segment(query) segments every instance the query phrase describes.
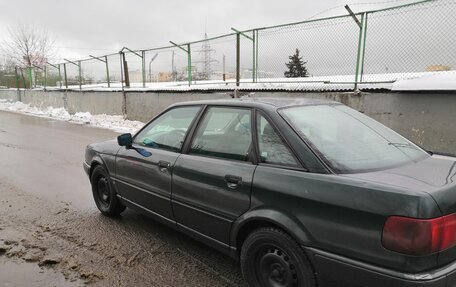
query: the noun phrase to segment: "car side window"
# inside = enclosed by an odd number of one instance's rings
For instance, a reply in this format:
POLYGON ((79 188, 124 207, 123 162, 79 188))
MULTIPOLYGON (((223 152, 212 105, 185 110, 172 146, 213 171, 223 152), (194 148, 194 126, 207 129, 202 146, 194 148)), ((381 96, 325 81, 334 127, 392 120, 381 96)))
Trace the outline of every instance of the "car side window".
POLYGON ((259 113, 257 113, 257 128, 258 144, 261 162, 265 163, 297 167, 299 166, 298 162, 297 162, 289 148, 286 145, 281 138, 276 132, 273 127, 266 118, 259 113))
POLYGON ((191 106, 187 107, 182 107, 174 108, 158 117, 139 133, 134 137, 134 143, 149 147, 173 151, 177 152, 180 151, 188 129, 201 107, 197 106, 191 106))
POLYGON ((210 107, 200 124, 195 136, 191 145, 190 154, 196 154, 236 160, 247 161, 252 142, 251 125, 251 110, 243 108, 210 107))

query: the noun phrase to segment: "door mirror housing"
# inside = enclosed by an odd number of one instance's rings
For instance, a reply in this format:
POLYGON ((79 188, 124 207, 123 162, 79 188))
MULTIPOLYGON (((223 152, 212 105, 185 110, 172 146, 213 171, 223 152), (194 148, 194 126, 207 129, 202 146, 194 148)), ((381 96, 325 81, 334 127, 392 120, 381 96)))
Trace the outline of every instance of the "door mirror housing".
POLYGON ((132 145, 132 135, 130 133, 126 133, 121 135, 120 134, 117 138, 117 141, 119 146, 125 146, 126 148, 130 148, 132 145))

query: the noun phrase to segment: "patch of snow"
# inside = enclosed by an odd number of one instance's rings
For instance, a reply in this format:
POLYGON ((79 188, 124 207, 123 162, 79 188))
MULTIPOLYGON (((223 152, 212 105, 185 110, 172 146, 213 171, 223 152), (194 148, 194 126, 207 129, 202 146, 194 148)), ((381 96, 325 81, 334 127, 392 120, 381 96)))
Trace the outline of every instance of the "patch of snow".
POLYGON ((72 119, 75 121, 83 123, 90 123, 92 116, 89 112, 77 112, 77 113, 73 115, 72 119))
POLYGON ((144 123, 137 121, 126 120, 120 115, 109 115, 103 114, 97 115, 93 115, 88 112, 79 112, 71 116, 63 107, 58 108, 48 107, 43 108, 33 107, 28 104, 25 104, 21 102, 9 102, 5 100, 0 100, 0 110, 15 112, 19 113, 65 121, 81 124, 87 124, 96 127, 110 129, 119 132, 127 132, 134 133, 142 127, 144 123))
POLYGON ((456 90, 456 73, 444 72, 426 75, 410 79, 405 79, 396 81, 393 85, 392 88, 393 91, 432 91, 445 90, 447 91, 452 90, 456 90))
MULTIPOLYGON (((213 90, 232 91, 233 89, 246 90, 275 90, 298 91, 349 91, 354 89, 354 82, 356 78, 354 74, 340 74, 338 75, 327 75, 321 76, 313 75, 309 77, 301 78, 260 78, 257 82, 253 82, 252 78, 242 78, 240 86, 237 88, 235 79, 229 79, 225 81, 219 80, 211 80, 193 81, 190 87, 187 81, 175 82, 160 82, 146 83, 144 88, 142 83, 136 82, 130 83, 130 87, 122 87, 121 82, 112 82, 108 88, 106 83, 82 85, 81 90, 86 91, 135 91, 139 92, 152 91, 178 91, 182 92, 191 91, 204 91, 213 90)), ((431 71, 415 72, 393 73, 389 72, 379 73, 363 74, 362 78, 362 82, 358 84, 358 88, 363 89, 384 89, 400 91, 415 90, 456 90, 456 70, 449 71, 431 71)), ((68 90, 80 91, 79 85, 69 85, 68 90)), ((46 90, 61 90, 61 87, 46 87, 46 90)), ((43 90, 42 86, 35 90, 43 90)))

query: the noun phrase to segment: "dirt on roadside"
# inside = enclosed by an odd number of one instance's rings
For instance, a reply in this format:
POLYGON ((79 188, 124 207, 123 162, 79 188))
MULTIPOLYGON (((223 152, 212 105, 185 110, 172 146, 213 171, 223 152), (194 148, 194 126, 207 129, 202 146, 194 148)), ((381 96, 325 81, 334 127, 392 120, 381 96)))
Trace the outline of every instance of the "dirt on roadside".
MULTIPOLYGON (((243 284, 237 263, 173 230, 154 222, 148 218, 128 210, 119 219, 111 219, 103 216, 94 208, 82 210, 74 207, 69 203, 43 200, 23 191, 0 177, 0 268, 14 270, 24 268, 44 278, 42 284, 35 280, 31 286, 50 286, 52 280, 56 286, 79 286, 83 285, 98 286, 238 286, 243 284)), ((10 277, 9 286, 20 286, 18 276, 16 284, 10 277)), ((4 283, 0 277, 0 287, 4 283)))

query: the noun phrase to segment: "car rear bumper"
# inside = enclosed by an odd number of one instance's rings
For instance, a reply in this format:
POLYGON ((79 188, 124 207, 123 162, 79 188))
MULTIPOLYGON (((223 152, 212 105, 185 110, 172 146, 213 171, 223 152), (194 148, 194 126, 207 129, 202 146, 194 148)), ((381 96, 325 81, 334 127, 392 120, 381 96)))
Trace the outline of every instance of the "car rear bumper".
POLYGON ((311 248, 305 248, 314 265, 321 286, 331 286, 372 287, 432 287, 451 287, 456 286, 456 262, 447 265, 430 271, 414 274, 404 273, 368 264, 336 255, 311 248))

